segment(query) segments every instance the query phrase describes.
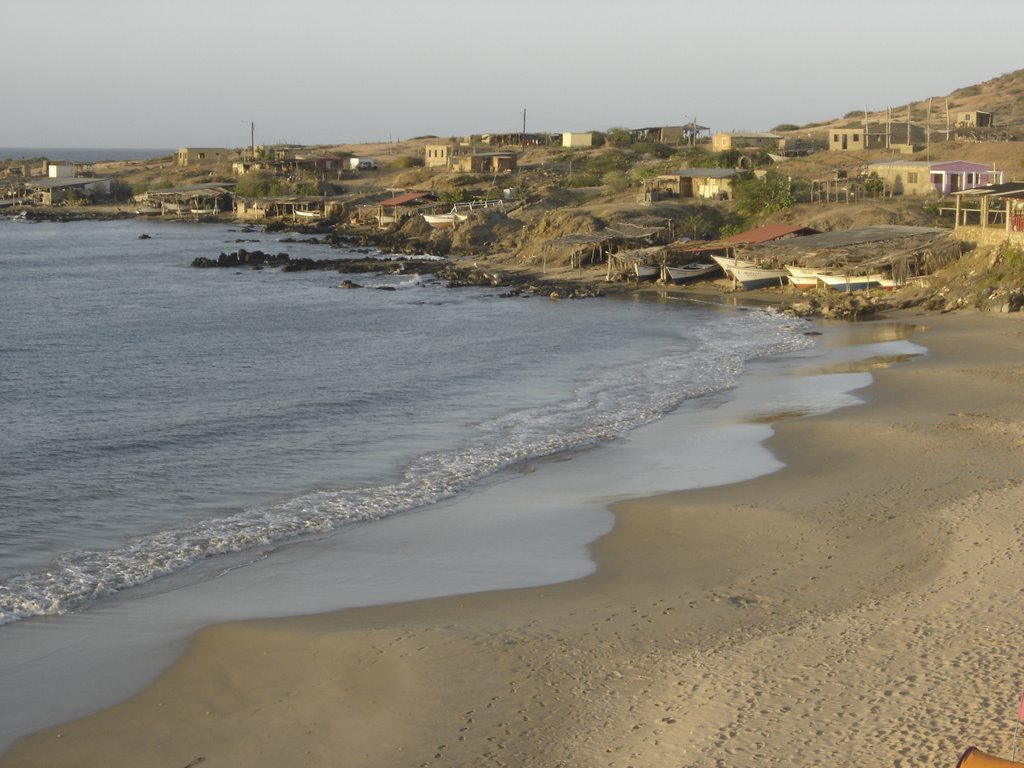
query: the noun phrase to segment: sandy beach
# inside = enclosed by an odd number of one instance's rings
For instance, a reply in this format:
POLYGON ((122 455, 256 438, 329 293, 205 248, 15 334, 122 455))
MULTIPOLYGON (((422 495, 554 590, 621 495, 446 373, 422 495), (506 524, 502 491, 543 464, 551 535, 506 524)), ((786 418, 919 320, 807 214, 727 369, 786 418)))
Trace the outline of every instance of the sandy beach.
POLYGON ((909 362, 867 361, 875 377, 862 405, 808 418, 778 413, 769 447, 786 467, 748 482, 615 503, 616 528, 591 546, 598 570, 590 577, 551 586, 483 593, 298 618, 223 624, 200 631, 185 656, 138 696, 98 714, 21 739, 0 760, 5 766, 619 766, 952 766, 967 745, 1009 758, 1021 675, 1017 629, 1024 593, 1016 578, 1024 532, 1022 377, 1024 323, 1013 315, 905 315, 923 330, 913 338, 929 352, 909 362))

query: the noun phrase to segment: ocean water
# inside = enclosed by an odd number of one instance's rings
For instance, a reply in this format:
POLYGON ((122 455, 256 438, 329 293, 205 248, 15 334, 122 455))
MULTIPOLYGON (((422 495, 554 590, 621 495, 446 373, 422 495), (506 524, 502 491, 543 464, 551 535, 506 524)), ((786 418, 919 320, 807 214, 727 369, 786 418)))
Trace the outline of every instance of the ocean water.
POLYGON ((19 736, 129 697, 174 660, 191 632, 212 622, 304 613, 577 578, 593 569, 586 546, 613 524, 606 504, 616 498, 739 481, 781 466, 762 445, 774 414, 815 413, 855 403, 872 376, 850 361, 920 354, 905 333, 880 323, 861 343, 830 346, 832 335, 809 335, 810 323, 740 306, 640 297, 553 301, 539 296, 503 297, 499 288, 449 288, 430 277, 191 268, 192 259, 245 248, 320 258, 344 256, 343 252, 229 225, 154 221, 34 222, 0 218, 0 725, 0 750, 19 736), (365 287, 348 291, 337 286, 348 276, 365 287))
POLYGON ((321 246, 293 243, 230 226, 138 221, 58 223, 0 220, 0 371, 0 456, 0 623, 79 610, 95 601, 225 554, 270 547, 421 508, 453 496, 531 459, 574 451, 619 438, 691 401, 732 387, 748 359, 809 346, 797 322, 768 314, 638 301, 553 301, 535 296, 507 298, 490 289, 455 289, 421 276, 357 276, 364 289, 340 290, 338 273, 194 269, 192 259, 244 247, 316 257, 344 255, 321 246))
POLYGON ((172 155, 177 150, 165 148, 101 148, 39 147, 0 147, 0 162, 45 158, 54 162, 60 161, 85 164, 108 161, 144 160, 172 155))

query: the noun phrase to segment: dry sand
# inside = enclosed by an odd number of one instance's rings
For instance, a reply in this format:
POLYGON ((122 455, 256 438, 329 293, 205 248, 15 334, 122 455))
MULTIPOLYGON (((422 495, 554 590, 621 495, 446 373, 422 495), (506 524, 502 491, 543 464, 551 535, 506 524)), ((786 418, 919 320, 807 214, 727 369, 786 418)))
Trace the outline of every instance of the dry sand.
POLYGON ((1024 537, 1024 407, 1024 321, 1008 316, 945 315, 910 318, 929 327, 916 338, 930 349, 924 358, 878 370, 866 404, 816 417, 780 420, 769 446, 788 466, 773 475, 726 487, 676 493, 616 505, 617 528, 593 547, 599 571, 586 579, 548 587, 456 597, 311 617, 220 625, 200 632, 186 656, 139 696, 109 710, 20 740, 0 762, 1 766, 545 766, 952 766, 967 745, 1009 758, 1018 690, 1023 682, 1018 631, 1024 592, 1019 577, 1024 537))

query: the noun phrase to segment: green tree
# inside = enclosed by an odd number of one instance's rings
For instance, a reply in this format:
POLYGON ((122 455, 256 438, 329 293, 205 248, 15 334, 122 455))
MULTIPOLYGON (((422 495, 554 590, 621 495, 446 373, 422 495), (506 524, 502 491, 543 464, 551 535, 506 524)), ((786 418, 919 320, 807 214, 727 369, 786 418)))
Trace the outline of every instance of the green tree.
POLYGON ((255 171, 239 177, 234 189, 234 194, 239 197, 274 197, 289 194, 291 190, 285 181, 266 171, 255 171))
POLYGON ((703 237, 710 227, 710 223, 706 217, 701 213, 694 213, 683 218, 679 223, 681 233, 694 240, 704 239, 703 237))
POLYGON ((768 172, 762 179, 752 174, 745 174, 734 179, 733 190, 737 213, 749 222, 755 221, 792 206, 795 202, 791 189, 791 183, 788 177, 775 172, 768 172))
POLYGON ((605 133, 605 140, 608 145, 619 147, 624 147, 629 146, 632 142, 632 135, 628 128, 620 127, 614 127, 609 129, 605 133))
POLYGON ((865 192, 876 198, 884 192, 884 183, 877 172, 873 171, 864 182, 865 192))

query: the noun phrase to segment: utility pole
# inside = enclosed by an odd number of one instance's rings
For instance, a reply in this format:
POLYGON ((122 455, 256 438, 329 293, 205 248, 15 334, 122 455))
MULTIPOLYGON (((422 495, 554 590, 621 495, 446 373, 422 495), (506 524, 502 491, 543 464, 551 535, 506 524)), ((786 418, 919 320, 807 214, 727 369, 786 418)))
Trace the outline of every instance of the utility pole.
POLYGON ((527 111, 525 107, 522 112, 522 143, 524 151, 526 147, 526 121, 527 111))
POLYGON ((251 124, 251 140, 252 158, 254 162, 256 158, 256 152, 254 136, 254 120, 251 124))

